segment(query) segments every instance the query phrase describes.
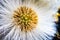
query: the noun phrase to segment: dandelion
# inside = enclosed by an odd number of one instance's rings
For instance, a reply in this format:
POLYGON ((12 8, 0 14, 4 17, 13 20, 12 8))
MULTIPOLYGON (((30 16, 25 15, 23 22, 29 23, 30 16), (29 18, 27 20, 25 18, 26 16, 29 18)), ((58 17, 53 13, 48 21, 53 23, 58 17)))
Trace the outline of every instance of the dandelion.
POLYGON ((0 39, 3 40, 52 40, 52 38, 56 35, 54 35, 56 32, 56 24, 53 22, 57 21, 53 18, 57 16, 52 16, 56 14, 55 13, 57 12, 57 5, 58 3, 59 5, 58 0, 1 0, 0 3, 0 39))

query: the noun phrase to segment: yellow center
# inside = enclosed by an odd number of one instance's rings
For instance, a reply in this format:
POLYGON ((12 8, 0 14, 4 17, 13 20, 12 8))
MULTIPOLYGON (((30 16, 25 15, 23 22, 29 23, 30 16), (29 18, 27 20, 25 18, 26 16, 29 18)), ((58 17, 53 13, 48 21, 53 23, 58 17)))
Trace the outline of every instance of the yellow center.
POLYGON ((30 8, 26 7, 27 6, 23 6, 18 8, 16 8, 18 9, 14 11, 13 16, 13 21, 15 24, 16 25, 20 27, 21 31, 30 31, 35 28, 36 28, 37 22, 38 22, 38 18, 35 11, 30 8))

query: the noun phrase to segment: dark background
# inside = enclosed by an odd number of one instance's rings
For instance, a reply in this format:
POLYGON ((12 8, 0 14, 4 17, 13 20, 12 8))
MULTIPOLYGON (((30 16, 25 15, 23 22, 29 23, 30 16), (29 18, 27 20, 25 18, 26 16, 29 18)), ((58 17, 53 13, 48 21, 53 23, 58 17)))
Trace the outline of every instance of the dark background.
MULTIPOLYGON (((58 16, 59 19, 57 23, 56 21, 57 26, 56 27, 58 31, 58 33, 59 35, 55 34, 56 36, 52 39, 55 40, 60 40, 60 20, 60 16, 58 16)), ((59 8, 57 12, 60 14, 60 10, 59 8)))

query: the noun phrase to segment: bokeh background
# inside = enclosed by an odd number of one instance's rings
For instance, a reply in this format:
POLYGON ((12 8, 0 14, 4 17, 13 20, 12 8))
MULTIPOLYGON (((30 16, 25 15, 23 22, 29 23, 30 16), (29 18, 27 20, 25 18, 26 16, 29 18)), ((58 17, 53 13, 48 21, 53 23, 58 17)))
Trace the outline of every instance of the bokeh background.
MULTIPOLYGON (((56 21, 57 27, 56 25, 57 30, 57 34, 56 32, 54 39, 53 37, 53 40, 60 40, 60 15, 58 16, 58 20, 59 19, 57 23, 56 21)), ((59 8, 57 12, 58 12, 58 14, 60 14, 60 10, 59 8)))

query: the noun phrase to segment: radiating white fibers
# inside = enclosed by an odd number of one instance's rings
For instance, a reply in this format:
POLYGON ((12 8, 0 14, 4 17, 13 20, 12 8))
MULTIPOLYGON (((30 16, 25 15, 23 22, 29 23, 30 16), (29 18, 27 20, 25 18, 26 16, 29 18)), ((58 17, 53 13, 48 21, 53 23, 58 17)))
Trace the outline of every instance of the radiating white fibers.
POLYGON ((54 14, 56 13, 57 9, 58 6, 60 1, 56 0, 0 0, 0 40, 52 40, 53 36, 54 37, 57 30, 56 29, 56 24, 54 23, 55 19, 53 17, 54 14), (16 25, 12 23, 12 17, 14 10, 15 10, 19 7, 21 6, 26 6, 33 9, 36 13, 38 16, 38 23, 36 27, 37 28, 27 32, 22 32, 20 28, 18 27, 16 27, 16 25))

